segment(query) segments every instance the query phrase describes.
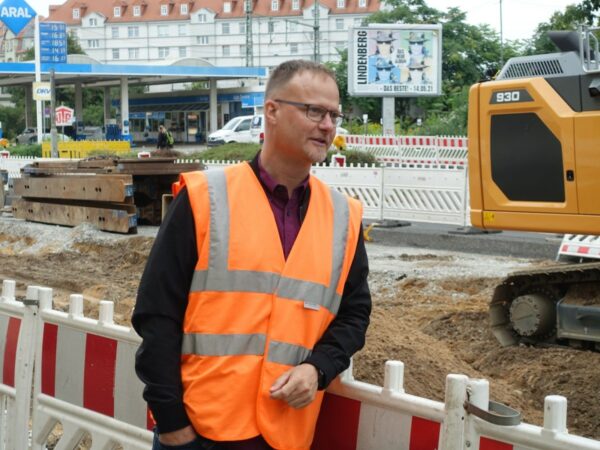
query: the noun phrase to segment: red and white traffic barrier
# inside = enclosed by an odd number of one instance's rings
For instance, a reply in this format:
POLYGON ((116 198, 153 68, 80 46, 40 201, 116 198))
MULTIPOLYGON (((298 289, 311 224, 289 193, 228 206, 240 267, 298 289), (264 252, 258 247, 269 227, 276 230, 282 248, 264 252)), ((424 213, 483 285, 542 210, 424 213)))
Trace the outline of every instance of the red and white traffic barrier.
POLYGON ((143 385, 136 375, 134 368, 135 354, 141 339, 129 328, 115 325, 113 321, 113 302, 101 301, 98 321, 83 317, 83 296, 71 294, 68 314, 52 309, 52 298, 50 289, 41 293, 40 302, 41 329, 36 365, 42 369, 37 373, 34 389, 34 409, 33 436, 35 444, 42 450, 47 440, 49 432, 58 420, 63 424, 63 438, 68 442, 77 442, 85 431, 91 434, 94 443, 101 442, 105 445, 97 448, 111 448, 117 445, 133 449, 148 449, 151 442, 153 424, 146 404, 142 397, 143 385), (88 423, 85 428, 81 426, 81 417, 85 417, 88 423))
MULTIPOLYGON (((0 449, 29 449, 31 378, 34 366, 41 369, 35 373, 31 445, 34 450, 44 450, 49 435, 59 422, 63 427, 58 449, 74 449, 85 434, 92 436, 93 448, 113 448, 119 446, 125 450, 148 450, 152 441, 146 406, 142 399, 142 387, 133 371, 134 352, 141 341, 131 329, 113 324, 113 302, 101 302, 99 320, 83 317, 83 299, 81 295, 72 295, 68 313, 52 310, 52 289, 31 286, 27 290, 28 307, 14 299, 14 282, 4 281, 0 304, 0 335, 1 369, 0 400, 8 399, 6 409, 0 408, 0 449), (36 365, 26 352, 36 353, 36 365)), ((327 391, 319 419, 312 450, 498 450, 600 450, 600 441, 570 435, 567 430, 567 405, 565 397, 549 396, 545 398, 543 427, 521 424, 503 426, 484 420, 465 409, 466 402, 486 411, 489 403, 489 383, 485 380, 474 380, 462 375, 447 375, 444 403, 406 394, 403 385, 403 363, 396 361, 386 362, 383 388, 354 380, 350 369, 335 380, 327 391)))
POLYGON ((592 235, 580 235, 566 234, 564 236, 558 252, 558 256, 568 256, 586 258, 600 259, 600 236, 592 235))
MULTIPOLYGON (((12 280, 4 280, 2 284, 2 292, 0 296, 0 449, 24 449, 28 447, 29 414, 31 403, 31 389, 33 374, 34 347, 36 326, 33 311, 21 302, 16 301, 15 292, 16 283, 12 280), (7 435, 2 436, 4 429, 7 435)), ((31 297, 34 288, 27 288, 27 298, 31 297)))

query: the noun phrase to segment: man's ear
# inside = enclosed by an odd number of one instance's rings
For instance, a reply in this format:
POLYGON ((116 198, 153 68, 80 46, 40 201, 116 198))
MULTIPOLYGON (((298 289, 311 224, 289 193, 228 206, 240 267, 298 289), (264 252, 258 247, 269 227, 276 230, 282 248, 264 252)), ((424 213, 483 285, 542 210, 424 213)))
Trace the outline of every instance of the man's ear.
POLYGON ((270 123, 275 123, 277 119, 277 113, 279 106, 276 101, 270 100, 265 100, 264 107, 264 112, 265 120, 270 123))

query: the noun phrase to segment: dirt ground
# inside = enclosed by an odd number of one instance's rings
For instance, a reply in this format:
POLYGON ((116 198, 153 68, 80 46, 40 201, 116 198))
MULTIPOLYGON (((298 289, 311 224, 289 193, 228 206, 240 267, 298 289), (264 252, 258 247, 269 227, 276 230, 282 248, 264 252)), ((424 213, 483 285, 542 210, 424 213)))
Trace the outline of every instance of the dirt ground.
MULTIPOLYGON (((487 320, 487 304, 496 283, 511 271, 549 262, 406 248, 395 248, 369 243, 367 247, 371 267, 370 284, 373 295, 374 307, 366 347, 354 358, 354 375, 359 380, 382 385, 385 360, 402 360, 405 365, 405 390, 411 394, 443 401, 446 374, 461 373, 473 378, 487 378, 490 382, 491 398, 522 411, 525 422, 542 425, 543 400, 546 395, 559 394, 568 398, 569 432, 600 440, 600 353, 564 348, 500 347, 489 331, 487 320)), ((155 229, 140 229, 139 234, 130 236, 102 233, 85 224, 75 229, 22 222, 3 215, 0 219, 0 279, 15 279, 21 293, 28 284, 54 288, 55 308, 66 308, 69 293, 84 294, 87 315, 97 318, 96 303, 102 299, 113 300, 115 304, 115 321, 128 324, 142 270, 154 239, 155 229)))

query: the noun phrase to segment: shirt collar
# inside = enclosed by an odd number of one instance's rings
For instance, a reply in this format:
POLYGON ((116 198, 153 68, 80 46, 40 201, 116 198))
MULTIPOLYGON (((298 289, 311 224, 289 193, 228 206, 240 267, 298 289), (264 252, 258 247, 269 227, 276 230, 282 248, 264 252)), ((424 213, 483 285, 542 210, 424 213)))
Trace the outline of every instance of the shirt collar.
MULTIPOLYGON (((279 185, 287 191, 284 186, 276 182, 268 173, 264 168, 261 162, 260 153, 257 158, 258 170, 258 174, 260 179, 264 185, 270 193, 274 194, 279 185)), ((302 193, 304 192, 308 185, 309 175, 294 189, 294 193, 300 198, 302 193)))

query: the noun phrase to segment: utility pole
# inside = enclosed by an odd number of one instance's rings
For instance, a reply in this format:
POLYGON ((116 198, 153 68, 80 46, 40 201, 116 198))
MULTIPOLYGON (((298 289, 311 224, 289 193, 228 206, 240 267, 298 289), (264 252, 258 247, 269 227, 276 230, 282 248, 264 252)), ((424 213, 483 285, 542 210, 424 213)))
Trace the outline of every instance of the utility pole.
POLYGON ((314 32, 314 61, 318 63, 320 58, 319 37, 320 39, 319 32, 319 5, 317 0, 315 0, 314 5, 314 28, 313 26, 314 32))
POLYGON ((246 25, 246 67, 253 67, 253 47, 252 24, 252 4, 253 0, 245 0, 246 25))

